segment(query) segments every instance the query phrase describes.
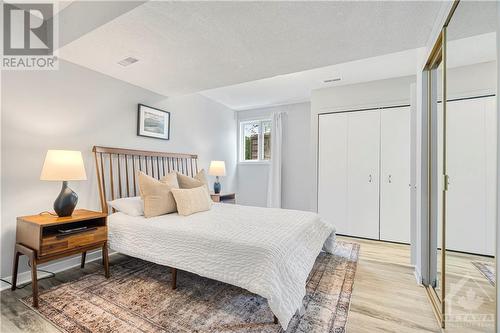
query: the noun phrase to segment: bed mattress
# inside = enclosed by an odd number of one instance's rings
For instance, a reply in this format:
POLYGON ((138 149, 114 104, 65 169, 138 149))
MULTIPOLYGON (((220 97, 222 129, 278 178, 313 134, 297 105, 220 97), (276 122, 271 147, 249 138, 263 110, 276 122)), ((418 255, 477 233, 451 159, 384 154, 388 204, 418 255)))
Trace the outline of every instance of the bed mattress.
POLYGON ((110 215, 108 219, 110 248, 121 253, 159 264, 173 267, 237 286, 246 289, 267 299, 270 308, 285 330, 294 313, 302 306, 302 300, 306 293, 306 280, 321 249, 332 253, 335 239, 335 230, 332 224, 322 219, 315 213, 301 211, 222 204, 214 204, 211 210, 187 216, 181 216, 175 213, 151 218, 129 216, 119 212, 110 215))

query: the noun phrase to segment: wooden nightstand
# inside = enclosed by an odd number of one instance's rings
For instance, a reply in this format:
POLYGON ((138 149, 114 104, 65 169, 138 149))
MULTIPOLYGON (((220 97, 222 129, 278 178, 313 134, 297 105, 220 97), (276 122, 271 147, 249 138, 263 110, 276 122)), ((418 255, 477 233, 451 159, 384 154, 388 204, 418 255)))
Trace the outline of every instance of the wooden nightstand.
POLYGON ((235 193, 218 193, 220 194, 211 193, 210 195, 212 200, 215 202, 228 203, 236 204, 235 203, 235 193))
POLYGON ((19 258, 21 254, 28 256, 31 265, 33 298, 33 306, 38 308, 37 264, 80 253, 82 254, 81 267, 84 268, 86 252, 93 249, 102 248, 102 254, 105 276, 109 278, 109 268, 107 242, 107 214, 88 210, 79 209, 75 211, 71 217, 58 217, 47 214, 17 217, 16 243, 14 254, 12 281, 12 290, 16 289, 19 258), (58 231, 76 228, 86 228, 69 233, 65 233, 58 231))

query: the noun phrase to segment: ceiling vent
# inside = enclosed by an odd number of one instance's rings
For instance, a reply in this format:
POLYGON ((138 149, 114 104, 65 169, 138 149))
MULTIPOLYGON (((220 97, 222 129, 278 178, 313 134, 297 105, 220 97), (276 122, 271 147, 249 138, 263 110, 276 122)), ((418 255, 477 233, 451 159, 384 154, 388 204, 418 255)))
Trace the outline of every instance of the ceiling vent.
POLYGON ((341 78, 331 78, 333 79, 329 79, 322 81, 325 83, 329 83, 336 82, 341 80, 341 78))
POLYGON ((118 62, 118 64, 124 67, 128 66, 139 61, 138 59, 132 57, 128 57, 118 62))

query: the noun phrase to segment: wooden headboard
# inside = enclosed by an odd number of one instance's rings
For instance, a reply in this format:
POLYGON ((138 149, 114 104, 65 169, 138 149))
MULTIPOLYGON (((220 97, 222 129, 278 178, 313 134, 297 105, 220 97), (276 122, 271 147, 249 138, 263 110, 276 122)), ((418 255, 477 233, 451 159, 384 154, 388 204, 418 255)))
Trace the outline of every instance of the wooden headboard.
POLYGON ((136 181, 136 171, 139 170, 155 178, 159 179, 170 172, 176 171, 189 176, 194 176, 198 171, 198 166, 197 155, 137 150, 129 149, 94 146, 92 150, 94 154, 101 206, 104 213, 108 213, 108 206, 107 201, 119 198, 138 196, 139 192, 138 185, 136 181))

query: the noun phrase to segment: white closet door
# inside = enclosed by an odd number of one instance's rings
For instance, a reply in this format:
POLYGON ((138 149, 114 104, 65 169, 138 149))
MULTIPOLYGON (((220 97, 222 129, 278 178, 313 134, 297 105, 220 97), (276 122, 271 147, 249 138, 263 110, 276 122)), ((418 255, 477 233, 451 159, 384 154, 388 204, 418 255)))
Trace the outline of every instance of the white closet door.
POLYGON ((338 234, 350 234, 347 216, 347 113, 339 113, 337 114, 328 114, 319 116, 318 187, 318 214, 335 225, 338 234))
POLYGON ((381 132, 380 136, 381 148, 380 147, 381 155, 380 161, 381 165, 380 182, 380 239, 390 241, 403 242, 408 243, 410 239, 410 189, 409 185, 410 181, 410 111, 409 107, 387 109, 381 111, 381 132))
POLYGON ((485 122, 485 114, 484 99, 472 99, 447 102, 447 173, 449 177, 449 188, 447 194, 446 225, 446 249, 483 254, 486 250, 486 179, 485 175, 486 167, 485 122))
POLYGON ((348 159, 347 157, 348 181, 347 186, 348 190, 347 203, 348 207, 347 211, 350 230, 350 235, 375 239, 379 239, 379 152, 380 130, 380 110, 371 111, 353 112, 348 113, 348 159))

